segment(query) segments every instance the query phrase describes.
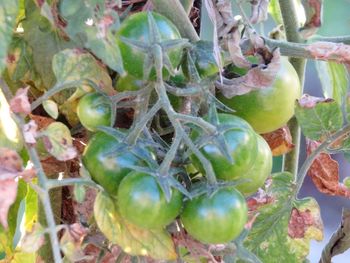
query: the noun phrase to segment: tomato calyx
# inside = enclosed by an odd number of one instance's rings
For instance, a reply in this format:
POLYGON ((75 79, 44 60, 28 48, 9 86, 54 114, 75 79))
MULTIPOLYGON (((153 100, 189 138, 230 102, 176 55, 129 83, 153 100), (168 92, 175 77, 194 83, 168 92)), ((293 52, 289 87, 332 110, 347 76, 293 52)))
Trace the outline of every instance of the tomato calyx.
POLYGON ((178 48, 182 48, 188 43, 188 39, 178 39, 162 41, 161 38, 160 33, 155 20, 151 12, 148 12, 147 16, 148 20, 148 25, 150 33, 149 38, 150 40, 148 44, 143 41, 134 40, 120 35, 120 40, 131 47, 139 51, 144 53, 146 57, 144 61, 143 70, 143 79, 146 80, 150 77, 151 71, 154 65, 159 68, 155 70, 161 72, 164 67, 169 71, 171 75, 175 75, 175 71, 173 66, 168 55, 168 51, 178 48))

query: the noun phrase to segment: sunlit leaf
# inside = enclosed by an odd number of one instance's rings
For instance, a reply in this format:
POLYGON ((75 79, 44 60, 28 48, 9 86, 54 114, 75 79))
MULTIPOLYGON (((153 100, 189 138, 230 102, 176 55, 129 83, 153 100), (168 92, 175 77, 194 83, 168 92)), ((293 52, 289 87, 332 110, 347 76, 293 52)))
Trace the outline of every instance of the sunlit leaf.
POLYGON ((5 66, 7 57, 7 49, 9 44, 10 44, 14 28, 19 7, 19 1, 17 0, 13 0, 11 1, 1 1, 0 4, 0 37, 1 41, 0 42, 0 73, 2 72, 5 66))
POLYGON ((339 105, 335 100, 331 99, 326 99, 314 97, 305 94, 296 104, 295 113, 296 117, 304 135, 309 138, 314 140, 318 140, 327 138, 331 134, 341 128, 343 123, 343 119, 341 109, 339 105))
POLYGON ((103 193, 99 193, 95 200, 94 211, 95 219, 99 228, 111 242, 117 244, 127 253, 131 255, 149 256, 155 259, 169 260, 173 260, 177 257, 171 237, 164 229, 154 230, 148 230, 139 228, 123 220, 120 216, 115 206, 115 201, 103 193))
POLYGON ((348 73, 346 67, 342 64, 330 61, 329 62, 317 60, 315 63, 319 78, 320 78, 324 96, 327 98, 333 98, 340 106, 344 101, 345 95, 347 94, 348 82, 348 73))
POLYGON ((278 262, 293 263, 304 262, 309 252, 311 239, 322 240, 323 236, 323 228, 318 205, 314 199, 308 198, 296 201, 293 197, 294 192, 293 177, 290 173, 280 173, 272 175, 272 183, 267 188, 267 194, 272 200, 266 204, 258 206, 256 212, 259 213, 247 238, 245 244, 249 250, 255 254, 262 262, 267 263, 271 262, 271 257, 278 258, 278 262))

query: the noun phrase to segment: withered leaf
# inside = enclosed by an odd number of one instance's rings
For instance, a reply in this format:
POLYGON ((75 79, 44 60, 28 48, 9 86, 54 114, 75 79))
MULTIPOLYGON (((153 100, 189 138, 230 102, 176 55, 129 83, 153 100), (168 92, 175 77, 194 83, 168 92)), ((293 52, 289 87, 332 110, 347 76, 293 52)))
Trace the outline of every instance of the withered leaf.
POLYGON ((28 98, 28 94, 27 94, 30 87, 29 86, 27 87, 18 89, 15 95, 11 100, 10 103, 10 107, 13 113, 23 113, 27 115, 28 114, 31 112, 31 106, 28 98))
POLYGON ((306 14, 306 19, 307 19, 304 25, 300 30, 301 35, 305 38, 309 38, 310 37, 317 32, 317 30, 321 27, 322 19, 322 9, 323 1, 321 0, 303 0, 302 3, 303 6, 306 14))
MULTIPOLYGON (((313 182, 319 191, 326 194, 331 195, 341 196, 345 197, 350 198, 350 189, 349 189, 341 183, 339 181, 339 166, 337 161, 332 158, 329 154, 325 153, 320 153, 316 158, 309 169, 308 174, 312 179, 313 182)), ((307 155, 310 155, 320 144, 319 142, 307 139, 306 144, 307 142, 307 155)))
POLYGON ((268 12, 269 0, 252 0, 250 1, 251 7, 251 13, 250 22, 253 24, 259 23, 264 21, 267 20, 268 16, 268 12))
POLYGON ((228 80, 227 79, 222 83, 217 82, 217 86, 225 97, 230 98, 237 95, 242 95, 254 90, 266 88, 271 86, 280 68, 280 54, 279 49, 273 50, 273 56, 270 63, 268 65, 262 64, 249 70, 246 75, 228 80))
POLYGON ((335 61, 339 63, 344 63, 348 66, 349 66, 350 60, 350 45, 348 45, 341 43, 337 43, 325 42, 319 41, 321 42, 316 42, 311 44, 306 47, 306 50, 309 51, 311 56, 316 59, 323 60, 330 60, 335 61))
POLYGON ((277 156, 285 154, 289 152, 294 148, 294 144, 292 142, 292 137, 289 130, 288 126, 284 126, 272 132, 264 134, 262 134, 263 138, 266 140, 270 147, 272 152, 273 156, 277 156))
POLYGON ((37 131, 38 127, 35 121, 34 120, 30 120, 28 123, 23 126, 23 133, 25 142, 29 144, 35 144, 36 142, 36 137, 38 136, 37 131))
POLYGON ((14 203, 17 195, 17 190, 18 182, 17 180, 18 174, 22 169, 22 161, 16 151, 10 149, 4 148, 0 148, 0 222, 5 229, 9 228, 8 227, 7 217, 10 206, 14 203))

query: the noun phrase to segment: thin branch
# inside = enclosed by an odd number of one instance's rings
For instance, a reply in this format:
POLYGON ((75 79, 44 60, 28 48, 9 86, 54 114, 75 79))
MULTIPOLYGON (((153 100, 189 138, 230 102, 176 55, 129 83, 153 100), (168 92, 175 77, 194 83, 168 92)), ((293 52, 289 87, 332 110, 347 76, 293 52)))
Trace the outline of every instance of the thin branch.
POLYGON ((337 230, 331 237, 324 249, 323 249, 321 258, 319 262, 320 263, 331 263, 331 259, 335 256, 343 253, 350 248, 350 210, 346 208, 344 208, 342 214, 342 219, 341 224, 337 230))

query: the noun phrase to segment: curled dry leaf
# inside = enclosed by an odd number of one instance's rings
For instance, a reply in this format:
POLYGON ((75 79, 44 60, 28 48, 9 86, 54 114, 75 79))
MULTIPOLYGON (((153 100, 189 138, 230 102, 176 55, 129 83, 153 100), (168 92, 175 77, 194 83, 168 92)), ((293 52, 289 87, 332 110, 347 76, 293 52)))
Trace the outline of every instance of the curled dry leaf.
POLYGON ((289 152, 294 148, 294 144, 292 142, 292 137, 289 129, 288 126, 283 126, 283 127, 272 132, 264 134, 262 134, 263 138, 266 140, 269 145, 272 152, 273 156, 277 156, 285 154, 289 152))
POLYGON ((314 108, 319 102, 323 102, 325 103, 335 101, 331 98, 324 98, 311 96, 307 94, 303 94, 303 95, 298 101, 300 106, 304 108, 314 108))
MULTIPOLYGON (((320 153, 316 158, 309 169, 308 174, 311 177, 313 182, 319 191, 326 194, 331 195, 343 196, 349 198, 350 198, 350 189, 349 189, 341 183, 339 181, 339 171, 338 162, 331 158, 330 154, 324 153, 320 153)), ((321 143, 307 139, 307 154, 310 155, 321 143)))
POLYGON ((25 142, 29 144, 35 144, 36 142, 36 138, 38 135, 37 131, 38 127, 35 121, 34 120, 30 120, 28 123, 23 126, 23 133, 25 142))
POLYGON ((17 195, 17 190, 18 182, 17 180, 18 174, 22 169, 22 161, 18 154, 13 150, 5 148, 0 148, 0 222, 5 229, 9 228, 8 227, 7 217, 10 206, 14 203, 17 195))
POLYGON ((222 83, 217 82, 217 86, 225 97, 230 98, 237 95, 242 95, 254 90, 266 88, 271 86, 280 68, 280 54, 279 49, 275 49, 270 63, 267 65, 262 64, 249 70, 247 74, 241 77, 236 78, 228 80, 227 79, 222 83))
POLYGON ((250 197, 247 201, 248 210, 251 212, 253 212, 257 211, 260 207, 271 203, 274 202, 274 198, 266 193, 266 192, 260 189, 257 195, 253 197, 250 197))
POLYGON ((252 0, 250 1, 251 7, 251 13, 250 22, 253 24, 259 23, 264 21, 267 20, 268 16, 268 12, 269 0, 252 0))
POLYGON ((303 0, 302 3, 303 6, 306 14, 306 18, 307 20, 304 25, 300 30, 301 35, 305 38, 309 38, 310 37, 317 32, 317 30, 321 27, 322 21, 322 13, 323 1, 321 0, 303 0))
POLYGON ((331 60, 335 61, 339 63, 345 63, 348 67, 350 63, 350 45, 346 45, 342 43, 321 42, 320 40, 320 42, 316 42, 311 44, 306 47, 306 50, 310 52, 310 55, 316 59, 325 60, 331 60))
POLYGON ((88 256, 84 254, 83 249, 83 241, 88 232, 88 229, 84 227, 80 224, 78 223, 74 223, 74 224, 67 226, 67 227, 60 241, 61 250, 62 250, 65 256, 69 261, 73 262, 81 260, 88 260, 92 258, 92 256, 88 256))
POLYGON ((28 114, 31 112, 31 106, 28 98, 28 94, 27 94, 30 87, 29 86, 27 87, 18 89, 15 95, 11 100, 10 102, 10 106, 11 110, 15 113, 23 113, 27 115, 28 114))

